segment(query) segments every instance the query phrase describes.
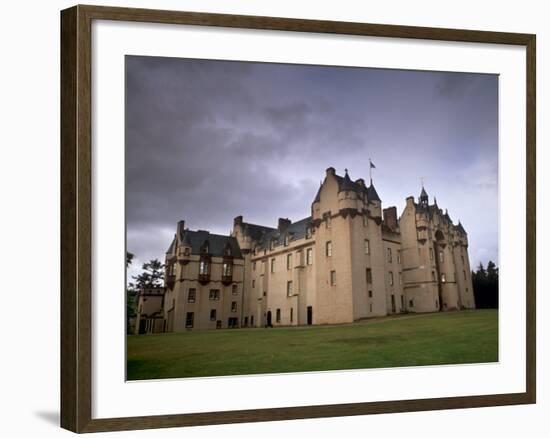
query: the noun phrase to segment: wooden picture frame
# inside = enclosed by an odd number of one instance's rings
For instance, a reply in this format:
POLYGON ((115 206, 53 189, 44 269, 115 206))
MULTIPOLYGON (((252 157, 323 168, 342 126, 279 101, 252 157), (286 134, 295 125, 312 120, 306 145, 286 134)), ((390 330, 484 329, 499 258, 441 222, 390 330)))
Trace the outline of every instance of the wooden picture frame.
POLYGON ((87 6, 76 6, 61 12, 61 427, 76 432, 89 432, 219 424, 327 417, 535 403, 536 397, 536 274, 536 215, 535 98, 536 82, 535 75, 536 35, 511 33, 310 20, 282 18, 87 6), (91 116, 92 20, 106 20, 287 31, 465 42, 517 45, 526 47, 526 154, 527 171, 526 216, 527 229, 526 244, 526 391, 521 393, 373 402, 185 414, 98 419, 92 419, 92 302, 91 273, 92 221, 91 209, 92 197, 91 116))

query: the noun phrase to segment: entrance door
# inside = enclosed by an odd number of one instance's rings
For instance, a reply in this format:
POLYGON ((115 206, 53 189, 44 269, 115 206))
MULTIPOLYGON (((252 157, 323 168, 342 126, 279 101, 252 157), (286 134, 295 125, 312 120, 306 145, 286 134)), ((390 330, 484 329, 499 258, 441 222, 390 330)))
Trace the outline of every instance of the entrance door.
POLYGON ((312 325, 313 316, 312 313, 313 311, 312 306, 308 306, 307 309, 307 325, 312 325))
POLYGON ((272 326, 272 315, 271 311, 268 311, 267 314, 267 326, 270 327, 272 326))

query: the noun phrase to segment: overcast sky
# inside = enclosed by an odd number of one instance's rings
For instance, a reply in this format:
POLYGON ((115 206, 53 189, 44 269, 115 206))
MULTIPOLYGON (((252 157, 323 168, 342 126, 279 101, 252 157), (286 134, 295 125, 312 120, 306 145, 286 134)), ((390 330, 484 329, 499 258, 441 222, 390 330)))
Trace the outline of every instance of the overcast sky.
POLYGON ((419 196, 422 176, 432 204, 435 194, 439 206, 448 211, 455 224, 460 219, 469 235, 471 265, 498 259, 498 77, 493 75, 238 62, 126 56, 126 167, 127 248, 137 257, 129 274, 134 274, 141 263, 152 258, 164 259, 178 220, 184 219, 188 228, 228 234, 235 216, 243 214, 245 221, 275 227, 279 217, 287 217, 294 221, 310 215, 310 207, 326 168, 332 166, 343 176, 346 167, 352 179, 369 177, 369 157, 376 166, 372 177, 384 208, 395 205, 400 215, 408 195, 419 196))

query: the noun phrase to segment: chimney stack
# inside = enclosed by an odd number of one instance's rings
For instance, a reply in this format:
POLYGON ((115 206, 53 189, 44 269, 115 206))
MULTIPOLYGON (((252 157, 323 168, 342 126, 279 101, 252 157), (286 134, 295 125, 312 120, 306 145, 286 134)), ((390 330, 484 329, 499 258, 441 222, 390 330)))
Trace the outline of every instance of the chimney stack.
POLYGON ((330 167, 326 169, 326 173, 327 177, 329 175, 335 175, 336 172, 335 169, 336 168, 330 167))
POLYGON ((185 221, 183 220, 179 220, 177 224, 177 232, 178 236, 180 236, 182 235, 184 230, 185 230, 185 221))
POLYGON ((391 207, 390 207, 383 210, 383 215, 385 224, 392 230, 396 230, 398 226, 397 219, 397 210, 395 206, 391 207))
POLYGON ((240 215, 234 218, 234 227, 237 226, 241 226, 243 222, 243 217, 244 216, 240 215))
POLYGON ((291 221, 287 218, 279 218, 278 221, 278 231, 283 234, 291 223, 291 221))

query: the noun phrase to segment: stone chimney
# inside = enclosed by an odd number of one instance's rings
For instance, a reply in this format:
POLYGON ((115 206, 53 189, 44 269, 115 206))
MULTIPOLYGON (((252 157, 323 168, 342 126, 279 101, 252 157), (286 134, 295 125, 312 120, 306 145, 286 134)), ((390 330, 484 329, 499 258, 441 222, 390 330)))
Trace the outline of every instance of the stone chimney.
POLYGON ((240 215, 234 218, 234 227, 239 226, 241 226, 243 222, 243 217, 244 216, 240 215))
POLYGON ((279 218, 278 221, 278 231, 283 234, 291 223, 291 221, 287 218, 279 218))
POLYGON ((411 206, 411 208, 414 204, 414 197, 412 196, 410 196, 406 198, 406 204, 407 206, 411 206))
POLYGON ((365 187, 365 183, 364 179, 360 178, 355 181, 355 183, 362 187, 365 187))
POLYGON ((326 173, 327 177, 329 175, 335 175, 336 172, 335 169, 336 168, 330 167, 326 169, 326 173))
POLYGON ((391 207, 390 207, 383 210, 383 215, 385 224, 392 230, 396 230, 398 226, 397 217, 397 210, 395 206, 391 207))
POLYGON ((185 229, 185 221, 183 220, 179 220, 177 224, 177 235, 180 237, 185 229))

